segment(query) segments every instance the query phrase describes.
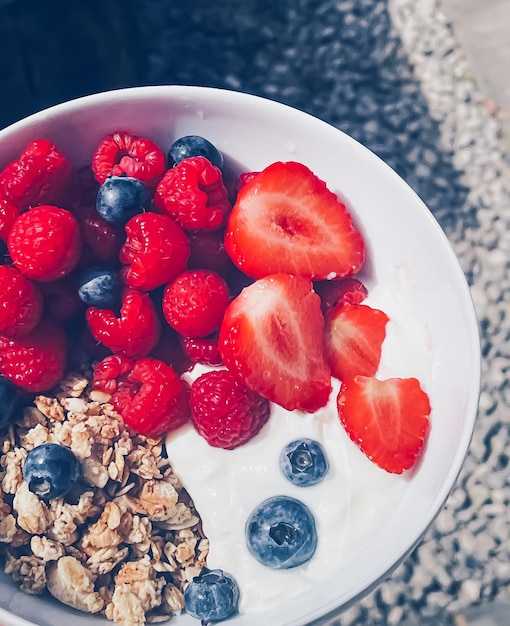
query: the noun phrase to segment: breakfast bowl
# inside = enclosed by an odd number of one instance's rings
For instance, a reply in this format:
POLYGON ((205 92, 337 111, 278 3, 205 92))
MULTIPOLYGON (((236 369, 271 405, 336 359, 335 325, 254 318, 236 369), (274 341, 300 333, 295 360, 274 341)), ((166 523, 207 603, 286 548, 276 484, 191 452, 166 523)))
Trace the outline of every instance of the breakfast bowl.
MULTIPOLYGON (((352 138, 324 122, 293 108, 255 96, 211 88, 176 86, 159 86, 120 90, 84 97, 32 115, 0 132, 0 169, 19 156, 32 139, 50 139, 70 160, 75 168, 89 166, 93 153, 104 137, 121 130, 151 140, 166 152, 176 139, 194 134, 206 138, 223 154, 225 178, 235 182, 242 172, 260 172, 274 163, 298 162, 314 173, 346 208, 365 244, 364 261, 356 276, 368 292, 366 303, 385 312, 389 319, 377 375, 379 379, 416 378, 430 401, 430 426, 415 464, 401 473, 388 472, 372 462, 342 428, 337 412, 335 383, 328 404, 311 413, 272 406, 272 416, 253 439, 231 451, 211 446, 188 423, 167 434, 166 448, 173 470, 194 502, 210 545, 207 568, 227 571, 239 582, 240 610, 227 621, 234 626, 301 626, 325 623, 378 585, 414 548, 441 509, 453 487, 467 453, 477 411, 480 377, 480 354, 477 323, 465 277, 443 231, 422 201, 390 167, 352 138), (318 538, 316 552, 303 564, 281 569, 269 569, 255 559, 245 543, 247 520, 259 503, 277 495, 302 499, 314 516, 318 538), (321 438, 329 460, 329 472, 319 485, 304 488, 288 483, 277 465, 281 448, 294 438, 321 438)), ((0 622, 5 626, 55 626, 70 621, 85 626, 110 623, 101 615, 90 615, 56 601, 50 594, 32 595, 21 592, 8 574, 0 574, 0 622)), ((191 626, 200 622, 185 611, 171 619, 176 626, 191 626)))

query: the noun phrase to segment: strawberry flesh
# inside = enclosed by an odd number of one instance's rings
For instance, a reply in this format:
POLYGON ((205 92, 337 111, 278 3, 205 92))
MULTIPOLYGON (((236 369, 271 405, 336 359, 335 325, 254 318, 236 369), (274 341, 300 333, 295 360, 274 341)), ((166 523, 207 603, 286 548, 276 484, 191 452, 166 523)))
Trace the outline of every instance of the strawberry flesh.
POLYGON ((246 385, 268 399, 289 410, 316 411, 327 403, 331 388, 330 372, 324 357, 322 342, 324 322, 320 307, 320 300, 313 290, 311 281, 304 277, 281 274, 262 278, 244 289, 238 297, 233 300, 227 309, 219 333, 219 348, 224 364, 244 381, 246 385))
POLYGON ((376 374, 381 359, 382 345, 386 335, 386 325, 389 320, 388 316, 382 311, 375 309, 363 304, 352 304, 346 303, 333 309, 326 314, 325 341, 325 354, 333 376, 341 380, 348 380, 357 375, 372 376, 376 374))
POLYGON ((428 396, 422 389, 418 380, 414 378, 394 378, 381 381, 373 377, 356 376, 355 378, 342 383, 337 399, 338 412, 340 420, 348 435, 372 462, 390 473, 400 474, 414 465, 423 447, 425 438, 429 429, 430 404, 428 396))
POLYGON ((363 264, 365 256, 364 242, 345 207, 317 176, 303 164, 292 162, 275 162, 241 187, 229 219, 225 239, 225 247, 232 260, 243 272, 256 279, 276 273, 295 274, 318 280, 329 278, 341 278, 356 273, 363 264))

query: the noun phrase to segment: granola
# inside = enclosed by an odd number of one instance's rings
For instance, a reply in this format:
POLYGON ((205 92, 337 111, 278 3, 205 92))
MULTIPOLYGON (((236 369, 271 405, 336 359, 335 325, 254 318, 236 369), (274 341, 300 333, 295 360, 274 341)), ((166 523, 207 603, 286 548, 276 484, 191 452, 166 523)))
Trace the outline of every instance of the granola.
POLYGON ((115 623, 131 626, 166 621, 184 609, 183 589, 206 564, 208 541, 203 535, 199 518, 191 500, 173 471, 161 440, 153 440, 130 431, 109 402, 109 395, 91 390, 87 376, 75 374, 63 380, 53 397, 37 395, 33 405, 25 407, 6 434, 0 458, 0 550, 5 559, 5 569, 26 593, 41 594, 46 590, 64 604, 86 612, 102 614, 115 623), (47 441, 69 446, 81 463, 82 473, 80 483, 66 496, 45 502, 31 492, 23 478, 22 467, 28 450, 47 441))

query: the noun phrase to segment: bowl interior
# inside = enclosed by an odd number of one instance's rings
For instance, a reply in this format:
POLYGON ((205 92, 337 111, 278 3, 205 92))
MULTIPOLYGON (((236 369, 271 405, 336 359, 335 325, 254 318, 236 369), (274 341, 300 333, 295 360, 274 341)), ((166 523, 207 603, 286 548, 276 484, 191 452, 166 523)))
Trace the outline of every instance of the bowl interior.
MULTIPOLYGON (((291 108, 253 96, 220 90, 194 87, 144 87, 87 97, 49 109, 14 125, 0 133, 0 167, 12 159, 35 137, 46 137, 56 142, 78 166, 86 163, 101 137, 122 128, 156 141, 165 150, 175 138, 188 134, 204 135, 222 151, 232 171, 256 171, 277 160, 301 160, 344 199, 368 243, 368 261, 362 275, 368 287, 383 286, 389 277, 399 277, 391 285, 401 285, 407 304, 424 319, 432 365, 425 385, 432 403, 431 430, 423 456, 390 520, 381 526, 377 534, 335 576, 312 592, 267 614, 238 616, 228 622, 240 626, 284 626, 319 623, 324 615, 353 601, 379 581, 414 547, 443 504, 456 479, 469 444, 478 404, 480 356, 477 324, 465 278, 445 236, 424 204, 388 166, 353 139, 323 122, 291 108)), ((47 599, 34 598, 18 592, 4 574, 0 584, 0 620, 7 626, 31 623, 48 626, 65 623, 72 614, 73 623, 85 625, 103 623, 99 618, 78 614, 47 599)), ((198 623, 183 615, 174 621, 180 626, 198 623)))

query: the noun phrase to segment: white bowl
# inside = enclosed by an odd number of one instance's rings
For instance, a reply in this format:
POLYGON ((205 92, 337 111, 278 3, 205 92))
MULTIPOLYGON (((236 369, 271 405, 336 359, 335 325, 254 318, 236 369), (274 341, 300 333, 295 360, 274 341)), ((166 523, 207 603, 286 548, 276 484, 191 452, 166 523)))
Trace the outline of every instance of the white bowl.
MULTIPOLYGON (((307 594, 267 613, 237 616, 228 622, 234 626, 297 626, 322 623, 376 586, 415 546, 442 507, 455 482, 468 448, 477 411, 480 380, 480 357, 478 328, 466 280, 450 245, 431 213, 404 181, 374 154, 339 130, 300 111, 258 97, 210 88, 169 86, 135 88, 89 96, 42 111, 0 132, 0 167, 17 156, 30 140, 42 136, 53 140, 78 165, 85 164, 102 137, 120 128, 152 139, 166 149, 175 138, 188 134, 204 135, 222 151, 229 166, 236 171, 258 170, 277 160, 293 160, 305 163, 346 201, 368 244, 368 260, 362 276, 370 290, 394 274, 402 287, 407 306, 425 320, 426 341, 431 363, 425 385, 433 408, 427 446, 392 515, 334 576, 307 594)), ((69 609, 47 598, 30 597, 16 590, 8 575, 0 576, 0 622, 6 626, 36 625, 57 626, 61 624, 94 625, 110 622, 69 609)), ((185 614, 171 621, 177 626, 195 626, 198 622, 185 614)))

